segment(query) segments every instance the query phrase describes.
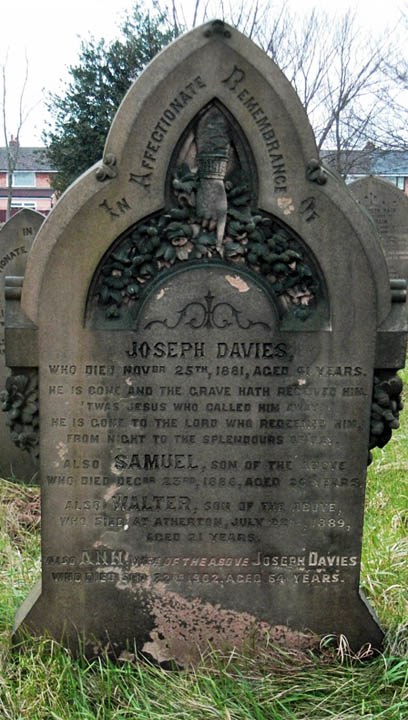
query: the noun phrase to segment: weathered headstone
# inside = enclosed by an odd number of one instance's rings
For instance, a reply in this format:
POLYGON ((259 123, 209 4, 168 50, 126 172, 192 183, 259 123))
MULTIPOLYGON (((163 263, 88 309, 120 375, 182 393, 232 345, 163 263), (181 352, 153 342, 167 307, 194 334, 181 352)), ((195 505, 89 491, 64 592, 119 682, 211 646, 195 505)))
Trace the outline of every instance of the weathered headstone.
POLYGON ((391 278, 408 278, 408 197, 399 189, 388 182, 373 176, 369 176, 349 184, 349 187, 357 201, 370 213, 376 225, 382 241, 383 248, 391 278))
POLYGON ((91 654, 106 646, 115 653, 132 644, 155 659, 185 663, 208 645, 240 647, 251 634, 260 644, 265 637, 291 638, 302 632, 345 634, 355 649, 365 642, 381 645, 382 632, 360 593, 359 580, 368 445, 385 443, 397 421, 400 386, 394 372, 405 363, 404 319, 395 318, 385 260, 375 231, 342 182, 321 169, 311 129, 297 97, 283 75, 252 42, 219 21, 189 32, 157 57, 129 91, 111 128, 102 164, 89 170, 58 203, 30 255, 21 306, 37 329, 41 427, 40 444, 42 494, 42 586, 35 589, 18 613, 15 627, 48 633, 91 654), (382 408, 370 417, 374 385, 382 408))
MULTIPOLYGON (((6 365, 4 324, 5 320, 5 278, 7 274, 23 278, 28 255, 34 239, 44 219, 43 215, 28 209, 23 209, 11 218, 3 227, 0 232, 0 386, 3 390, 10 372, 6 365)), ((17 445, 13 442, 10 430, 10 418, 6 412, 0 412, 0 476, 7 478, 14 477, 20 481, 32 481, 36 474, 37 468, 35 462, 29 452, 24 452, 23 446, 18 440, 18 417, 11 421, 17 428, 16 435, 17 445)), ((21 347, 21 357, 25 359, 24 347, 21 347)))

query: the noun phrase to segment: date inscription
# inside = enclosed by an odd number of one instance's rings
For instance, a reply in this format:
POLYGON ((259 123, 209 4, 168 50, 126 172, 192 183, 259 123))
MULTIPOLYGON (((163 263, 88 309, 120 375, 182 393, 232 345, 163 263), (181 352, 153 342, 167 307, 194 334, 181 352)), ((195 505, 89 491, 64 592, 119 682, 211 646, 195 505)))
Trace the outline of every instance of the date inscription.
MULTIPOLYGON (((365 456, 359 474, 347 448, 361 426, 356 405, 366 405, 370 379, 365 367, 336 358, 336 363, 324 362, 315 333, 300 334, 279 331, 265 294, 255 287, 253 316, 269 320, 261 328, 256 323, 237 334, 232 328, 200 327, 176 322, 184 302, 171 299, 167 285, 146 304, 138 329, 98 334, 98 360, 61 364, 50 360, 45 372, 49 403, 55 412, 43 415, 51 437, 55 437, 55 456, 45 481, 58 506, 56 522, 64 539, 77 530, 84 537, 94 537, 97 547, 104 545, 136 547, 145 558, 161 558, 158 568, 149 572, 146 582, 183 583, 228 583, 253 583, 314 585, 340 582, 359 572, 354 536, 360 520, 358 509, 364 490, 365 456), (223 566, 160 565, 164 557, 187 558, 200 552, 215 559, 248 557, 248 568, 223 566), (164 331, 160 317, 173 318, 164 331), (319 551, 319 546, 331 548, 329 555, 319 551)), ((114 582, 130 582, 113 563, 106 568, 100 557, 89 554, 90 562, 76 559, 72 569, 50 567, 60 582, 114 582)), ((221 283, 226 300, 240 311, 249 300, 238 292, 241 285, 227 283, 220 268, 216 280, 208 289, 215 297, 221 283)), ((189 297, 202 296, 202 269, 190 272, 189 297)), ((133 564, 120 570, 138 578, 147 568, 133 564)))

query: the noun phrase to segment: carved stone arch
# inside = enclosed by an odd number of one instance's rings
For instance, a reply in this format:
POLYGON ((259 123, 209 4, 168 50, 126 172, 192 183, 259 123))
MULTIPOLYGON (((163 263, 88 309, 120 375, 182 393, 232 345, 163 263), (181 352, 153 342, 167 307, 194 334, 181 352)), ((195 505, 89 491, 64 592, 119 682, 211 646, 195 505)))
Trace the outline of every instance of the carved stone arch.
MULTIPOLYGON (((200 111, 214 101, 224 108, 239 126, 245 126, 258 177, 259 196, 258 207, 292 228, 318 258, 324 278, 345 284, 346 280, 337 272, 341 259, 337 251, 346 237, 348 255, 357 254, 359 265, 369 267, 373 297, 368 299, 369 304, 376 303, 378 320, 383 320, 389 311, 390 303, 387 270, 380 245, 363 213, 356 213, 354 201, 344 185, 321 168, 311 128, 297 95, 283 74, 260 49, 236 30, 225 26, 223 33, 213 31, 219 24, 210 23, 186 34, 157 56, 131 88, 120 106, 107 139, 102 165, 89 169, 59 201, 51 217, 44 225, 29 259, 22 297, 22 307, 33 322, 38 320, 41 293, 47 294, 59 271, 54 265, 54 246, 64 247, 65 262, 74 257, 82 272, 75 275, 75 286, 71 284, 71 309, 83 318, 87 301, 81 277, 88 276, 88 288, 96 267, 112 243, 112 236, 118 238, 130 228, 163 209, 167 170, 164 158, 170 157, 180 137, 180 127, 187 128, 200 111), (327 227, 332 218, 330 237, 315 233, 313 228, 316 217, 327 227), (326 263, 325 248, 330 242, 336 254, 326 263), (344 221, 350 225, 347 231, 339 232, 344 221), (89 244, 89 235, 97 237, 97 241, 89 244), (78 212, 84 220, 78 223, 78 212)), ((344 303, 332 309, 335 314, 344 314, 344 303)))
POLYGON ((322 273, 310 249, 288 225, 258 206, 257 168, 248 139, 239 124, 218 99, 214 99, 198 112, 181 134, 167 168, 163 207, 159 212, 142 219, 116 240, 105 255, 92 280, 87 306, 87 313, 92 325, 101 329, 133 328, 136 317, 152 287, 164 280, 181 263, 223 262, 239 271, 245 269, 262 280, 265 289, 276 301, 283 328, 317 330, 329 319, 328 300, 322 273))

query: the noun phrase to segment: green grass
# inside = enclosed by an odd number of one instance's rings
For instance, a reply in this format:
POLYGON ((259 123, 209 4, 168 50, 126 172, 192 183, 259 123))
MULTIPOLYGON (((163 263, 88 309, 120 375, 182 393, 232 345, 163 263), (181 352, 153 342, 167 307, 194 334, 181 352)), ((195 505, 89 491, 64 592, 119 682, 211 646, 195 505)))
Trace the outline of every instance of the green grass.
MULTIPOLYGON (((331 720, 406 720, 408 714, 407 549, 408 504, 407 496, 408 459, 408 407, 401 417, 401 426, 385 449, 375 451, 368 478, 361 585, 387 633, 384 654, 369 662, 350 657, 345 642, 339 647, 323 647, 320 654, 297 655, 272 646, 261 657, 209 654, 194 669, 171 672, 143 663, 136 664, 131 653, 116 665, 105 659, 89 662, 83 659, 72 659, 68 652, 51 640, 27 639, 20 654, 11 650, 10 639, 14 613, 39 575, 40 536, 38 526, 38 489, 25 487, 5 480, 0 482, 0 719, 5 720, 163 720, 331 720)), ((401 374, 408 384, 408 370, 401 374)))
POLYGON ((374 461, 369 469, 367 484, 366 506, 362 560, 362 586, 371 603, 376 610, 382 625, 388 629, 389 636, 388 640, 392 650, 408 654, 408 617, 407 613, 408 585, 408 390, 408 369, 400 373, 405 383, 405 409, 400 415, 401 426, 393 435, 391 442, 382 450, 375 450, 374 461))

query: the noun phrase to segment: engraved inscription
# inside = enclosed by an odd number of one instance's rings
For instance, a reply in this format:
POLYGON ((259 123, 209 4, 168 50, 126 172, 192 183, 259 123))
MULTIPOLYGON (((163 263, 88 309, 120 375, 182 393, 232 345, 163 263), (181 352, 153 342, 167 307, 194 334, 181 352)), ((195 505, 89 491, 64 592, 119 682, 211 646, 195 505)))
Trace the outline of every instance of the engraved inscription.
MULTIPOLYGON (((222 267, 214 267, 202 290, 203 268, 189 270, 188 295, 181 301, 167 290, 178 279, 166 279, 166 304, 161 289, 151 292, 137 330, 123 330, 112 335, 100 330, 98 362, 48 365, 50 379, 64 378, 64 397, 79 401, 84 413, 55 413, 47 422, 64 437, 53 472, 47 476, 48 488, 64 486, 67 494, 59 515, 59 526, 112 533, 118 544, 124 532, 146 561, 130 560, 108 564, 114 549, 105 548, 106 557, 85 548, 79 567, 77 558, 72 572, 55 568, 56 582, 103 582, 156 583, 306 585, 350 582, 359 555, 350 539, 357 520, 344 500, 361 493, 365 480, 352 467, 345 450, 351 436, 361 428, 355 414, 349 412, 350 399, 367 402, 367 372, 362 365, 343 362, 328 364, 319 361, 311 335, 302 346, 298 335, 279 331, 278 314, 264 290, 246 281, 246 293, 238 275, 230 284, 222 267), (228 309, 228 320, 238 317, 240 322, 226 325, 215 318, 217 303, 228 309), (330 554, 319 553, 317 539, 330 532, 332 542, 330 554), (64 447, 84 447, 83 460, 66 459, 64 447), (141 579, 150 559, 156 568, 141 579), (285 537, 286 553, 274 551, 285 537), (329 411, 336 400, 337 413, 329 411), (252 297, 249 313, 247 293, 252 297), (80 487, 81 501, 75 498, 80 487)), ((49 385, 57 403, 59 385, 49 385)))
POLYGON ((98 205, 113 219, 117 218, 132 208, 125 197, 123 197, 112 205, 106 199, 98 205))
POLYGON ((28 253, 27 248, 23 246, 19 246, 11 250, 1 257, 0 258, 0 274, 4 273, 5 269, 6 269, 8 264, 20 256, 28 253))
POLYGON ((139 184, 146 189, 150 188, 151 183, 150 179, 154 171, 156 162, 159 156, 163 140, 174 122, 183 110, 200 91, 206 87, 206 83, 199 75, 188 82, 185 86, 169 104, 154 127, 144 150, 141 162, 142 172, 138 173, 132 172, 129 177, 130 182, 139 184))
POLYGON ((287 183, 285 163, 283 154, 280 151, 280 144, 272 124, 268 116, 256 99, 247 88, 242 86, 246 76, 245 71, 238 67, 234 66, 229 76, 222 80, 222 84, 234 93, 254 120, 257 131, 260 132, 265 145, 272 169, 275 192, 279 193, 287 191, 287 183))

